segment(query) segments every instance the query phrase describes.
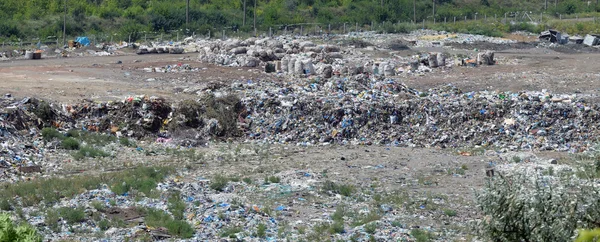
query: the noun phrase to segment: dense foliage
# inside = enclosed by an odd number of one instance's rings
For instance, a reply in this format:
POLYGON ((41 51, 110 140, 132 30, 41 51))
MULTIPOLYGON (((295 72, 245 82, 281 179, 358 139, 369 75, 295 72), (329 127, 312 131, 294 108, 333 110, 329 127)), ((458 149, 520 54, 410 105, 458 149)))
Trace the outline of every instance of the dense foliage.
MULTIPOLYGON (((247 32, 252 30, 254 18, 254 0, 190 0, 190 9, 189 14, 190 22, 186 27, 186 0, 2 0, 0 4, 0 39, 37 38, 45 39, 49 36, 62 36, 64 6, 67 2, 66 32, 68 36, 85 35, 117 36, 123 38, 127 36, 137 40, 145 32, 156 32, 167 33, 176 30, 200 33, 204 34, 210 30, 219 32, 222 28, 237 29, 247 32), (244 2, 246 6, 244 15, 244 2)), ((424 19, 431 21, 435 3, 435 17, 440 20, 444 18, 452 19, 456 17, 463 20, 465 15, 472 20, 477 14, 480 18, 485 15, 501 17, 516 12, 532 11, 536 12, 543 11, 545 0, 522 1, 510 0, 435 0, 431 1, 417 0, 257 0, 256 19, 258 29, 266 30, 270 27, 279 28, 283 25, 303 23, 318 23, 338 25, 344 23, 357 24, 410 22, 415 18, 419 23, 424 19), (412 12, 414 3, 416 8, 416 15, 412 12)), ((587 1, 573 0, 562 0, 555 7, 555 1, 548 1, 547 14, 568 14, 597 11, 595 0, 589 5, 587 1)))

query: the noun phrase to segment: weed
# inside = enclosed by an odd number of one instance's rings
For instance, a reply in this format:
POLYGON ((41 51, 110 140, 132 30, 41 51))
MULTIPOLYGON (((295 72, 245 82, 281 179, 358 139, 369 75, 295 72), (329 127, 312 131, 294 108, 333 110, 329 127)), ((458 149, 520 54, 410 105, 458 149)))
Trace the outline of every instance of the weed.
POLYGON ((97 146, 101 147, 114 142, 118 139, 114 136, 106 134, 95 133, 91 132, 79 132, 79 138, 86 143, 91 146, 97 146))
POLYGON ((61 143, 62 148, 69 150, 77 150, 80 148, 80 144, 79 141, 78 141, 73 138, 69 137, 69 138, 64 139, 61 143))
POLYGON ((235 177, 231 177, 230 176, 229 181, 234 182, 238 182, 241 180, 239 179, 241 178, 237 177, 233 176, 235 177))
POLYGON ((374 234, 377 231, 378 227, 376 222, 370 222, 372 223, 365 224, 364 228, 366 233, 370 234, 374 234))
POLYGON ((298 226, 297 229, 298 233, 301 234, 305 234, 306 232, 306 227, 304 226, 298 226))
POLYGON ((53 128, 43 128, 41 134, 42 132, 42 136, 45 141, 50 141, 54 139, 58 139, 60 140, 64 139, 64 135, 63 135, 55 129, 53 128))
POLYGON ((253 179, 249 178, 245 177, 247 178, 243 178, 242 181, 247 184, 252 184, 252 180, 253 179))
POLYGON ((432 240, 433 239, 433 235, 431 233, 424 230, 418 229, 413 229, 412 231, 411 229, 410 235, 414 237, 417 242, 427 242, 432 240))
POLYGON ((457 212, 454 210, 448 209, 444 209, 444 213, 446 216, 453 217, 457 215, 457 212))
POLYGON ((235 227, 231 227, 225 228, 223 229, 220 235, 221 237, 236 238, 235 234, 242 232, 242 228, 237 226, 233 226, 235 227))
POLYGON ((257 237, 261 238, 265 238, 266 236, 266 230, 267 228, 265 224, 261 223, 257 226, 257 233, 256 231, 257 237))
POLYGON ((468 171, 468 166, 466 164, 462 164, 464 165, 461 165, 461 169, 466 171, 467 169, 468 171))
POLYGON ((218 191, 223 191, 224 189, 227 185, 229 181, 227 177, 223 176, 224 175, 217 174, 216 177, 215 175, 211 181, 210 188, 215 190, 218 191))

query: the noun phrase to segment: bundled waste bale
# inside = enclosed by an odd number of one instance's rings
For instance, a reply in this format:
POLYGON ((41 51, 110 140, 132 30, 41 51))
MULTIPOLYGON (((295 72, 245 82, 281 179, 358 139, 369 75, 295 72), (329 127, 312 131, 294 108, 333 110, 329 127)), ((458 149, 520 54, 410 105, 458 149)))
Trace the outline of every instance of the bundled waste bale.
POLYGON ((437 62, 438 66, 445 66, 446 64, 446 58, 444 54, 442 53, 437 53, 437 62))
POLYGON ((438 67, 437 54, 438 53, 430 53, 428 57, 428 61, 429 67, 433 68, 437 68, 438 67))

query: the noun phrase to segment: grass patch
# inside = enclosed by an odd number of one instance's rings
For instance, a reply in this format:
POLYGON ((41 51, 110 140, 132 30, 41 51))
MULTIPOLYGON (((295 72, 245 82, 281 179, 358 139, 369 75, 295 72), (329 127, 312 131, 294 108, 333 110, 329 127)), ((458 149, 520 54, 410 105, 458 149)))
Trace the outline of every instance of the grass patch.
POLYGON ((325 182, 322 187, 322 191, 326 193, 329 192, 349 197, 353 194, 355 190, 354 186, 347 184, 342 184, 340 185, 335 183, 331 181, 325 181, 325 182))
POLYGON ((5 198, 9 204, 14 204, 14 198, 19 197, 25 207, 37 205, 41 202, 48 204, 54 203, 58 201, 62 198, 70 198, 87 190, 97 189, 102 184, 108 184, 113 189, 122 189, 115 191, 124 192, 134 189, 147 194, 156 187, 157 183, 163 180, 166 175, 171 173, 174 169, 163 167, 158 168, 152 167, 141 167, 130 170, 103 174, 96 176, 76 176, 64 178, 55 177, 49 178, 42 178, 37 180, 20 182, 2 185, 4 189, 0 190, 0 198, 5 198))
POLYGON ((65 139, 61 142, 61 143, 62 148, 69 150, 79 150, 80 148, 80 143, 76 139, 69 137, 65 139))
POLYGON ((109 156, 109 154, 101 150, 95 148, 91 146, 83 146, 76 152, 72 154, 73 158, 77 160, 80 160, 86 158, 84 157, 94 158, 101 157, 105 157, 109 156))
POLYGON ((194 230, 190 224, 185 221, 181 220, 177 220, 164 211, 156 209, 148 208, 146 212, 145 222, 147 226, 156 227, 162 227, 167 228, 169 234, 183 238, 190 238, 194 235, 194 230))

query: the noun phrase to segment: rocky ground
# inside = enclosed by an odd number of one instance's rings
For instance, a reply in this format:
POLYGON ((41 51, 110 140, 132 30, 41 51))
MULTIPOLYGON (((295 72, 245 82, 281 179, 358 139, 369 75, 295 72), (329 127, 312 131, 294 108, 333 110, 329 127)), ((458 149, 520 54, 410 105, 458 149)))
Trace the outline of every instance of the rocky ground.
POLYGON ((0 206, 17 220, 31 223, 47 241, 121 241, 125 240, 254 241, 477 241, 476 224, 483 218, 474 197, 487 181, 486 169, 504 173, 522 169, 539 171, 571 169, 572 153, 582 152, 594 146, 597 123, 598 74, 594 64, 597 52, 577 53, 504 39, 419 32, 408 35, 353 35, 345 37, 304 39, 279 38, 246 45, 241 41, 194 41, 185 46, 201 52, 178 55, 160 54, 56 58, 50 56, 41 60, 11 60, 0 62, 0 90, 8 94, 0 100, 0 178, 4 182, 0 192, 0 206), (303 58, 304 72, 282 71, 264 73, 270 58, 303 58), (475 59, 479 50, 495 50, 496 65, 456 66, 460 59, 475 59), (432 51, 446 54, 447 63, 438 69, 422 64, 415 70, 410 64, 432 51), (383 63, 393 69, 393 75, 375 70, 372 62, 383 63), (262 54, 262 49, 274 47, 283 50, 262 54), (327 65, 332 67, 333 77, 324 77, 327 65), (258 67, 247 66, 249 58, 256 58, 258 67), (234 54, 233 48, 248 48, 244 54, 234 54), (313 73, 306 73, 308 62, 315 66, 313 73), (320 45, 329 51, 317 52, 320 45))

